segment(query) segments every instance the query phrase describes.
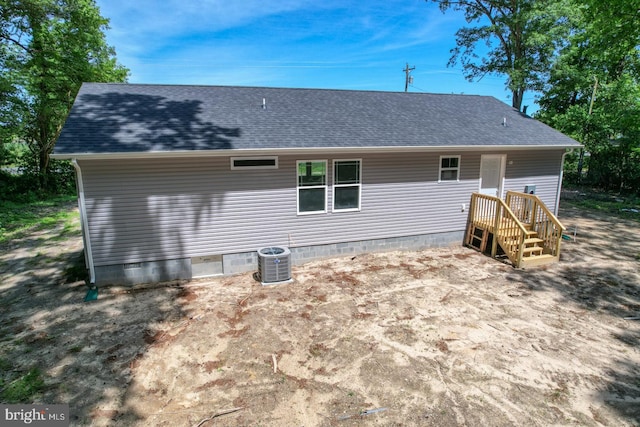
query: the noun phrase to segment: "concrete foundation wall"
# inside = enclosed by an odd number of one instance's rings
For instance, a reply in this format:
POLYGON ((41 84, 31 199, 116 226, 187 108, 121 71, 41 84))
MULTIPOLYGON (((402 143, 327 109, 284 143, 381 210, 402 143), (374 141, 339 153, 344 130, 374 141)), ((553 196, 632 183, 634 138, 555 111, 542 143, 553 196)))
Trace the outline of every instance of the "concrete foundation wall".
MULTIPOLYGON (((418 250, 433 247, 446 246, 452 244, 462 244, 464 231, 452 232, 369 240, 313 246, 290 248, 293 265, 300 265, 307 262, 328 257, 397 250, 418 250)), ((113 284, 133 285, 141 283, 149 283, 185 279, 191 279, 193 274, 191 258, 145 262, 123 265, 96 266, 96 285, 113 284)), ((229 275, 253 271, 257 271, 258 261, 257 251, 222 255, 222 275, 229 275)))
POLYGON ((95 266, 96 285, 112 284, 125 285, 133 285, 143 283, 152 283, 183 279, 191 279, 192 275, 191 268, 191 259, 187 258, 183 259, 164 260, 126 264, 103 266, 95 266))

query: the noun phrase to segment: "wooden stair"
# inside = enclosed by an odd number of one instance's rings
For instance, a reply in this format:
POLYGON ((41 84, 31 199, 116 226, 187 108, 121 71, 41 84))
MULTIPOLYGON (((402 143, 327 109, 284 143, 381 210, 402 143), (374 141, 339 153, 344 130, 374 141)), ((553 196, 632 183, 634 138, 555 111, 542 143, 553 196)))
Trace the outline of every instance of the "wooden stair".
POLYGON ((481 252, 485 251, 487 246, 489 233, 483 228, 475 226, 470 226, 467 238, 467 245, 481 252))
POLYGON ((562 225, 535 195, 529 195, 525 193, 508 192, 507 200, 512 202, 513 210, 509 204, 499 198, 475 193, 472 196, 465 244, 481 252, 486 252, 491 242, 491 257, 497 257, 499 247, 516 268, 523 268, 542 265, 559 261, 561 236, 564 229, 562 225))
POLYGON ((554 261, 553 256, 544 253, 544 239, 539 238, 536 231, 527 229, 526 233, 527 237, 523 240, 523 250, 521 263, 522 263, 521 267, 537 265, 542 265, 554 261))

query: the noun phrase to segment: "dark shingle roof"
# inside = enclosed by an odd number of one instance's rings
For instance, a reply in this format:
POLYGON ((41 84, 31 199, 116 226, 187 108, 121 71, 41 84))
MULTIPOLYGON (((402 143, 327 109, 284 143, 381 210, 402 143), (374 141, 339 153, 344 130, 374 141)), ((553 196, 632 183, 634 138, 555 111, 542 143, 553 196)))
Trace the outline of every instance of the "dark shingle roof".
POLYGON ((82 87, 54 150, 59 155, 235 149, 263 149, 359 147, 548 146, 566 147, 579 145, 574 140, 527 116, 494 98, 485 96, 363 91, 244 87, 115 84, 86 83, 82 87))

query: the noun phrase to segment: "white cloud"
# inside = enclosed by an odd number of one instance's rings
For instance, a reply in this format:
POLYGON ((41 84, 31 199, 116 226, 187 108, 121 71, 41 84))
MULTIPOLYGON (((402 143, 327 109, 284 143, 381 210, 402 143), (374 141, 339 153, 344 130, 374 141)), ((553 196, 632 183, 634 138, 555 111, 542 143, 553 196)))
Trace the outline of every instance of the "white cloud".
MULTIPOLYGON (((206 50, 207 44, 224 44, 230 41, 222 33, 248 25, 261 26, 265 19, 275 16, 310 10, 320 10, 331 7, 331 1, 320 2, 309 0, 246 0, 241 1, 217 0, 194 1, 188 0, 167 0, 162 2, 155 0, 97 0, 103 16, 110 19, 110 29, 107 33, 108 43, 115 47, 120 61, 126 65, 151 55, 155 56, 158 50, 179 50, 193 45, 206 50), (201 43, 207 38, 207 43, 201 43)), ((265 42, 258 39, 252 43, 265 42)))
POLYGON ((193 32, 217 32, 253 21, 262 17, 308 8, 316 3, 310 0, 282 0, 274 1, 246 0, 241 1, 217 0, 192 1, 188 0, 167 0, 162 2, 155 0, 97 0, 103 16, 111 19, 114 31, 119 33, 165 37, 180 35, 193 32))
POLYGON ((373 89, 378 90, 403 90, 405 75, 401 71, 407 61, 415 67, 416 85, 420 81, 428 91, 448 90, 437 82, 452 80, 447 86, 459 85, 454 80, 466 85, 459 71, 446 68, 450 48, 456 44, 452 34, 465 22, 459 14, 442 14, 436 5, 419 0, 166 0, 96 0, 104 17, 111 19, 111 29, 107 34, 108 42, 116 48, 119 62, 131 69, 130 82, 135 83, 157 83, 373 89), (427 78, 428 70, 437 70, 427 78))

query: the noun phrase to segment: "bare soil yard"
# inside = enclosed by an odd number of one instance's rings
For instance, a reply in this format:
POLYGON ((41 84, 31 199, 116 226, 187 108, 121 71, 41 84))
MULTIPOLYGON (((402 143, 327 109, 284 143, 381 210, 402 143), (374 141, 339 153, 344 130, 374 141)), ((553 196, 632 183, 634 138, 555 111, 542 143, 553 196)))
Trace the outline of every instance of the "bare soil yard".
POLYGON ((46 384, 35 401, 70 404, 72 425, 196 426, 238 426, 460 425, 523 426, 573 425, 639 426, 640 414, 640 222, 580 211, 565 204, 559 216, 572 235, 577 226, 577 240, 564 242, 562 263, 522 271, 461 246, 412 252, 394 252, 342 257, 309 263, 293 269, 294 283, 263 287, 249 274, 207 280, 149 286, 101 288, 97 301, 83 302, 87 287, 74 279, 72 266, 81 256, 80 237, 58 241, 55 229, 26 236, 3 248, 0 257, 0 297, 2 301, 0 347, 4 380, 38 367, 46 384))

